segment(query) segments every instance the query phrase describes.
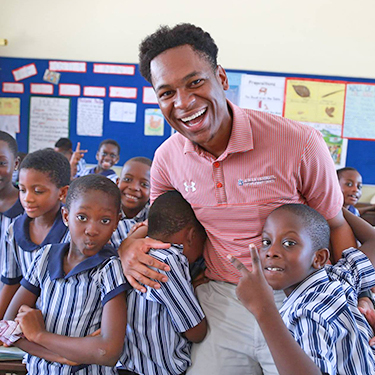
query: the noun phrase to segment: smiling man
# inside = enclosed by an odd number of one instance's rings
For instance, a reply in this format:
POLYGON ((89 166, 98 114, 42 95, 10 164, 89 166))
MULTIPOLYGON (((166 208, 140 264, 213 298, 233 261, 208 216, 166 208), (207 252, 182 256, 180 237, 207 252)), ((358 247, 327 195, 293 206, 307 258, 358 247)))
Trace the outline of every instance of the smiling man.
MULTIPOLYGON (((207 337, 202 343, 192 346, 192 365, 188 375, 225 374, 278 374, 256 321, 236 297, 235 288, 240 275, 227 260, 227 254, 233 254, 248 267, 252 266, 248 247, 249 243, 261 244, 261 233, 266 218, 273 209, 285 203, 303 203, 313 207, 327 219, 331 228, 333 245, 338 251, 355 244, 352 234, 341 213, 342 195, 336 178, 335 169, 327 148, 319 132, 310 127, 270 114, 239 108, 226 100, 225 91, 229 86, 225 71, 217 62, 217 47, 210 35, 194 25, 182 24, 173 28, 163 27, 143 41, 140 47, 140 72, 154 87, 162 113, 171 126, 178 132, 162 144, 156 152, 151 171, 151 201, 167 190, 178 190, 193 208, 198 219, 205 228, 208 236, 204 253, 207 268, 205 276, 211 281, 196 288, 201 305, 205 312, 209 326, 207 337)), ((128 241, 120 250, 124 270, 131 284, 140 291, 146 289, 135 281, 156 287, 161 287, 150 278, 165 282, 165 276, 150 270, 146 265, 168 270, 165 266, 152 260, 145 253, 149 248, 162 246, 148 238, 128 241)), ((276 299, 280 306, 282 296, 276 293, 276 299)))

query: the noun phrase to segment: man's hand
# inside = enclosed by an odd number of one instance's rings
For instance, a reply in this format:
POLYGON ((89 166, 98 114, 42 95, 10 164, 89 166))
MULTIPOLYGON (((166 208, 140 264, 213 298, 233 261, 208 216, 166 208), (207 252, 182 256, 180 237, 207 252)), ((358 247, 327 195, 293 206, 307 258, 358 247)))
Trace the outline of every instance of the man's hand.
POLYGON ((129 283, 136 289, 144 293, 146 292, 146 288, 139 283, 158 289, 162 286, 156 281, 167 282, 169 278, 165 275, 151 269, 150 266, 167 272, 170 271, 169 266, 149 255, 146 253, 152 248, 159 249, 171 247, 170 245, 150 238, 139 238, 133 239, 129 236, 120 246, 118 250, 120 257, 124 273, 129 283))
POLYGON ((273 292, 272 289, 266 280, 263 271, 259 257, 258 250, 254 244, 250 244, 249 248, 252 260, 252 271, 250 271, 236 258, 230 255, 227 257, 231 262, 240 272, 242 276, 237 286, 236 291, 237 296, 243 304, 256 318, 262 314, 264 314, 271 305, 275 305, 273 292))
POLYGON ((19 309, 18 313, 15 319, 15 321, 19 323, 21 327, 22 331, 24 335, 29 341, 33 342, 37 342, 37 336, 42 332, 46 331, 44 320, 41 311, 37 309, 34 309, 26 305, 22 305, 19 309))
MULTIPOLYGON (((358 308, 359 310, 364 316, 374 331, 375 331, 375 312, 373 304, 371 300, 367 297, 364 297, 359 299, 358 304, 358 308)), ((370 345, 375 345, 375 337, 374 337, 369 340, 370 345)))

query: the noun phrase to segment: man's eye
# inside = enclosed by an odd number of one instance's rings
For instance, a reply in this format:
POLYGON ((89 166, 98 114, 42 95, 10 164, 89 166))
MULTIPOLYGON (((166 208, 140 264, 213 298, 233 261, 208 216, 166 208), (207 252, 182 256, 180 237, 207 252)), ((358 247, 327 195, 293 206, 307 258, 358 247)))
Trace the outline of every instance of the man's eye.
POLYGON ((88 220, 87 219, 84 215, 77 215, 77 219, 80 221, 84 222, 88 220))
POLYGON ((291 247, 297 244, 296 243, 295 241, 287 240, 283 242, 283 245, 287 247, 291 247))
POLYGON ((110 223, 112 221, 110 219, 106 218, 101 220, 102 224, 105 224, 106 225, 110 223))
POLYGON ((191 86, 196 86, 203 82, 203 79, 198 79, 194 80, 191 84, 191 86))
POLYGON ((162 92, 159 97, 162 98, 166 98, 172 95, 172 91, 164 91, 166 92, 162 92))

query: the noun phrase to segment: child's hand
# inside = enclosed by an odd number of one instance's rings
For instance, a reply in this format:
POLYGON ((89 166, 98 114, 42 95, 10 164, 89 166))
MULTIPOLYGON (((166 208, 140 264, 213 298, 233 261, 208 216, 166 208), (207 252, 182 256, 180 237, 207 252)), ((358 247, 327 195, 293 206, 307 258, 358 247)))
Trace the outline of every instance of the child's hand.
POLYGON ((88 150, 81 150, 80 147, 80 142, 78 142, 77 145, 76 149, 73 153, 70 160, 70 163, 74 165, 77 165, 80 160, 84 157, 85 153, 87 153, 88 150))
POLYGON ((43 316, 40 310, 32 308, 26 305, 22 305, 19 309, 18 313, 15 319, 15 321, 19 323, 21 327, 22 331, 24 335, 29 341, 33 342, 37 342, 37 336, 42 332, 46 330, 44 321, 43 316))
POLYGON ((228 257, 232 264, 240 271, 242 276, 237 286, 236 291, 237 296, 244 305, 256 318, 265 313, 266 311, 272 304, 275 305, 272 289, 267 282, 265 278, 259 257, 258 250, 254 244, 250 244, 249 248, 252 260, 252 271, 250 271, 236 258, 230 255, 228 257))

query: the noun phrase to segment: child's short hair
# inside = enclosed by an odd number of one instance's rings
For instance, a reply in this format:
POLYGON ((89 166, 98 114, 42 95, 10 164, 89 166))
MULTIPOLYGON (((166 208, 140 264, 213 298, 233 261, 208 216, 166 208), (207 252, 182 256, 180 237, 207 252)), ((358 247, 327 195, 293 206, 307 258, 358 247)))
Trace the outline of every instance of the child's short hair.
POLYGON ((343 173, 347 171, 354 171, 358 173, 359 173, 358 170, 352 167, 345 167, 340 169, 339 169, 335 172, 337 172, 338 179, 340 179, 342 175, 342 173, 343 173))
POLYGON ((316 251, 323 248, 328 248, 330 240, 330 228, 325 218, 318 212, 314 209, 304 204, 285 204, 275 209, 272 213, 281 210, 288 211, 292 213, 297 216, 302 222, 308 233, 312 241, 313 251, 316 251))
POLYGON ((41 172, 47 174, 52 182, 59 188, 64 186, 69 185, 71 176, 70 168, 70 164, 65 156, 57 152, 52 149, 47 148, 28 154, 22 162, 19 170, 26 169, 33 169, 41 172))
POLYGON ((17 156, 18 148, 16 140, 9 134, 3 131, 0 131, 0 141, 3 141, 7 143, 9 148, 11 152, 16 159, 17 156))
POLYGON ((99 151, 103 145, 110 144, 116 146, 118 150, 118 154, 120 154, 120 145, 115 140, 111 139, 107 139, 103 140, 99 145, 98 150, 99 151))
POLYGON ((182 230, 188 225, 193 225, 204 233, 206 232, 203 227, 197 219, 193 210, 190 205, 182 196, 178 191, 170 191, 161 195, 155 200, 150 209, 148 219, 148 235, 152 237, 158 235, 170 236, 182 230))
POLYGON ((150 167, 151 167, 152 163, 152 160, 146 157, 138 156, 139 157, 134 157, 126 161, 125 164, 129 163, 130 162, 139 162, 144 164, 150 167))
POLYGON ((90 174, 78 178, 73 181, 70 185, 68 191, 66 199, 66 207, 69 212, 72 201, 78 199, 79 196, 89 191, 98 191, 102 192, 107 195, 113 197, 114 204, 118 212, 120 213, 121 207, 121 194, 119 189, 116 184, 106 177, 101 175, 95 174, 90 174))
POLYGON ((71 140, 68 138, 61 138, 56 142, 54 147, 58 148, 62 150, 67 151, 72 150, 73 145, 72 144, 71 140))

